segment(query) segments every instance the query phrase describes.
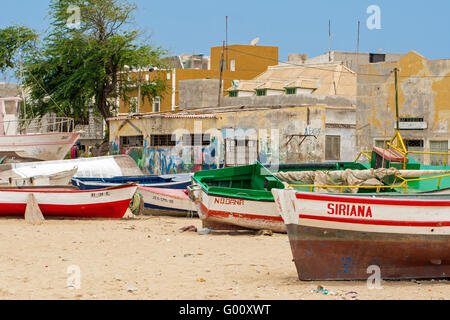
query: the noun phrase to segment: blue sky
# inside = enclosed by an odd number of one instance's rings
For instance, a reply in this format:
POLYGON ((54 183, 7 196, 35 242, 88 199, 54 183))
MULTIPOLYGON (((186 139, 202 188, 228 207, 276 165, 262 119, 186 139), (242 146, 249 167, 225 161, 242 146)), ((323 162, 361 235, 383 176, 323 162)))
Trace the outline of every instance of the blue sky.
MULTIPOLYGON (((225 38, 225 16, 229 15, 229 44, 247 44, 256 37, 260 38, 260 45, 279 46, 280 60, 286 60, 289 53, 305 53, 312 57, 328 51, 328 20, 332 22, 332 49, 343 51, 356 51, 357 22, 361 20, 360 52, 387 52, 404 53, 415 50, 430 59, 450 59, 450 21, 448 17, 450 10, 450 1, 444 0, 416 1, 398 0, 344 0, 340 1, 324 0, 282 0, 274 1, 262 0, 192 1, 130 0, 138 5, 139 9, 136 15, 136 24, 147 30, 153 44, 161 46, 169 50, 171 54, 194 53, 201 53, 209 55, 209 47, 220 45, 225 38), (370 5, 378 5, 381 10, 381 30, 368 30, 366 22, 370 15, 365 12, 370 5)), ((48 26, 48 0, 1 0, 0 27, 4 27, 10 24, 25 24, 42 33, 48 26)))

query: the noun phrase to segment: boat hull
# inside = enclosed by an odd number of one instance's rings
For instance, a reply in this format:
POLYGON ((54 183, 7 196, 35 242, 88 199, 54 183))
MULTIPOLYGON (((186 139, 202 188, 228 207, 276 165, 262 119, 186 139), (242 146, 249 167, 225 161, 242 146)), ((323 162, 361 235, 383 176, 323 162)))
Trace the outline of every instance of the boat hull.
POLYGON ((79 137, 81 133, 64 133, 56 132, 54 133, 33 134, 19 135, 14 135, 0 136, 0 157, 16 158, 16 160, 27 161, 38 161, 61 160, 65 157, 79 137))
POLYGON ((422 195, 423 200, 411 199, 411 196, 383 198, 372 198, 306 193, 300 193, 293 190, 272 190, 273 194, 279 210, 286 224, 294 260, 300 280, 367 280, 373 273, 373 266, 379 267, 381 279, 411 279, 444 278, 450 277, 450 221, 449 214, 450 202, 448 197, 442 196, 437 200, 436 196, 422 195))
POLYGON ((119 219, 124 216, 132 198, 137 189, 137 185, 126 185, 120 187, 103 190, 81 191, 56 190, 34 189, 29 190, 25 189, 4 189, 0 190, 0 217, 24 216, 26 208, 28 196, 33 194, 43 215, 50 217, 83 218, 104 218, 119 219))
POLYGON ((195 205, 183 190, 173 189, 174 190, 167 189, 143 187, 139 187, 138 192, 142 195, 144 202, 144 214, 151 215, 164 215, 187 216, 195 215, 197 210, 195 205))
POLYGON ((450 277, 450 242, 447 236, 433 236, 419 237, 415 235, 407 234, 393 235, 389 233, 371 233, 323 228, 307 227, 290 223, 287 228, 294 261, 300 280, 367 280, 373 273, 371 266, 379 267, 381 279, 402 279, 445 278, 450 277))
POLYGON ((276 206, 274 201, 259 201, 235 198, 223 196, 218 196, 211 194, 207 194, 202 188, 198 187, 190 191, 191 197, 196 204, 199 215, 203 222, 204 227, 207 227, 213 230, 269 230, 280 233, 286 233, 286 227, 281 217, 277 211, 276 206))
POLYGON ((138 176, 142 175, 142 171, 131 157, 127 155, 116 155, 114 156, 109 156, 89 158, 82 158, 62 160, 17 163, 3 164, 0 165, 0 174, 9 172, 11 176, 26 177, 31 177, 37 175, 43 175, 54 174, 63 171, 70 170, 76 166, 78 169, 74 177, 81 178, 111 178, 117 176, 138 176))

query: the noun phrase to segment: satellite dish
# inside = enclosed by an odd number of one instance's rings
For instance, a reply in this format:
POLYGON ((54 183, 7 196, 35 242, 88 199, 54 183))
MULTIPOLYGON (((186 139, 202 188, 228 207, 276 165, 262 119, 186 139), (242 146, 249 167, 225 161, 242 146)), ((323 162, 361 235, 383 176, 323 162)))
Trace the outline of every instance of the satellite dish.
POLYGON ((260 39, 258 36, 257 38, 253 39, 250 44, 252 46, 254 46, 259 43, 260 39))

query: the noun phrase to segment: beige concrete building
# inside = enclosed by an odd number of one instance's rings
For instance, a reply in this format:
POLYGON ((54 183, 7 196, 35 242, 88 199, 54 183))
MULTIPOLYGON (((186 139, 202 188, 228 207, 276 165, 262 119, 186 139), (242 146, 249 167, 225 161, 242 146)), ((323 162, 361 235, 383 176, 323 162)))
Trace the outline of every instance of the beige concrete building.
MULTIPOLYGON (((356 143, 359 150, 369 149, 372 145, 383 146, 385 140, 390 140, 396 129, 395 93, 394 68, 399 68, 399 103, 400 131, 408 151, 427 152, 448 152, 450 139, 450 60, 429 60, 417 52, 413 51, 403 56, 399 61, 364 65, 360 67, 360 74, 358 78, 357 119, 356 143)), ((434 164, 443 165, 444 157, 435 155, 412 154, 418 161, 427 164, 434 164)))

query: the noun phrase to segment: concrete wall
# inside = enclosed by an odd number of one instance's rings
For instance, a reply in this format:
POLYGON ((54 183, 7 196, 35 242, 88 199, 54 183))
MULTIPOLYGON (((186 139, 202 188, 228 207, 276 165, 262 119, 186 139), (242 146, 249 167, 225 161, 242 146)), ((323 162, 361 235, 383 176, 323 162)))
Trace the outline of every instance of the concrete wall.
MULTIPOLYGON (((399 82, 399 111, 400 117, 423 117, 428 127, 424 130, 400 130, 404 140, 424 140, 423 151, 430 151, 430 141, 450 141, 450 135, 449 130, 450 112, 450 60, 430 61, 414 51, 399 59, 398 63, 380 63, 361 66, 361 74, 373 74, 373 76, 362 75, 358 76, 357 127, 357 146, 359 150, 370 149, 376 140, 391 139, 395 132, 395 85, 392 70, 396 67, 400 69, 399 82)), ((426 164, 430 163, 430 158, 427 154, 421 158, 426 164)))
POLYGON ((197 80, 185 80, 179 82, 179 93, 180 101, 179 106, 181 110, 200 108, 216 105, 218 104, 219 94, 219 86, 220 82, 216 79, 201 79, 197 80))
MULTIPOLYGON (((331 62, 343 62, 345 66, 357 72, 357 65, 365 65, 370 63, 370 53, 361 53, 357 54, 354 52, 347 52, 331 51, 331 62)), ((306 60, 305 64, 316 64, 329 63, 329 54, 325 52, 325 54, 315 57, 306 60)), ((397 62, 404 54, 389 53, 385 53, 386 57, 386 62, 397 62)))
POLYGON ((323 105, 343 107, 356 106, 356 99, 340 96, 316 96, 308 94, 302 94, 300 95, 288 95, 266 96, 234 97, 224 97, 222 100, 221 106, 290 106, 295 105, 299 106, 304 105, 306 106, 311 105, 323 105))
MULTIPOLYGON (((165 174, 197 171, 223 167, 225 162, 225 149, 224 140, 244 132, 255 135, 254 139, 258 141, 258 161, 265 163, 294 163, 321 162, 325 161, 325 136, 329 131, 335 134, 342 135, 341 155, 350 154, 350 148, 354 149, 354 142, 346 137, 354 135, 354 108, 334 108, 330 109, 325 106, 315 105, 308 106, 261 108, 232 109, 211 114, 209 118, 200 119, 201 115, 189 114, 175 118, 173 117, 158 116, 138 118, 119 118, 110 120, 111 130, 110 137, 112 154, 116 154, 120 152, 128 154, 134 158, 142 169, 152 174, 165 174), (175 147, 152 147, 150 137, 155 134, 172 134, 176 132, 181 133, 210 133, 210 145, 194 147, 188 146, 183 146, 181 139, 177 139, 175 147), (140 148, 131 148, 127 150, 123 150, 120 145, 120 137, 142 135, 144 139, 144 146, 140 148), (337 122, 347 123, 351 127, 337 128, 333 131, 327 130, 327 123, 333 124, 337 122), (195 159, 201 159, 199 164, 195 159)), ((350 159, 346 156, 341 159, 346 161, 350 159)))
POLYGON ((14 97, 18 96, 19 92, 18 91, 18 86, 15 84, 10 83, 6 83, 0 82, 0 98, 9 97, 14 97))

